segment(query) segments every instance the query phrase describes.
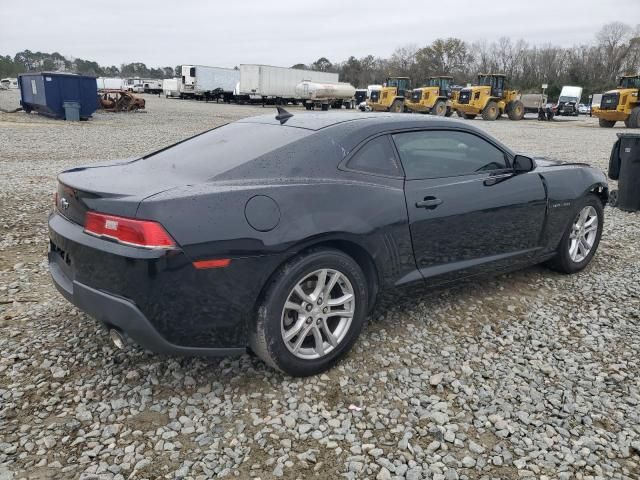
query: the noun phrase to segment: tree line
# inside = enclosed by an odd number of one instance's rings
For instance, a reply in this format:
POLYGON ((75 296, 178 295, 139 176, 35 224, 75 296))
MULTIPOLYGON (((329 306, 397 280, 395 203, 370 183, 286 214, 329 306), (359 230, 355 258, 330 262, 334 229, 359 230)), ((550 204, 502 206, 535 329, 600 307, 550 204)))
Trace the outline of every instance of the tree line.
MULTIPOLYGON (((430 75, 452 75, 456 83, 463 85, 473 81, 479 73, 503 73, 507 75, 508 86, 527 92, 539 92, 543 83, 549 84, 547 91, 551 98, 556 97, 563 85, 578 85, 584 87, 584 96, 612 88, 620 74, 637 73, 640 69, 640 25, 632 27, 621 22, 614 22, 603 26, 595 35, 592 43, 565 48, 551 44, 531 45, 523 40, 514 41, 506 37, 490 43, 486 41, 470 43, 458 38, 437 39, 427 46, 405 45, 397 48, 388 59, 371 55, 359 58, 351 56, 345 61, 333 63, 324 56, 309 65, 297 64, 292 67, 339 73, 340 79, 362 89, 370 84, 380 84, 389 76, 409 76, 414 86, 422 86, 430 75)), ((0 56, 0 77, 12 77, 28 71, 65 71, 90 75, 155 78, 168 78, 179 75, 178 67, 151 68, 140 62, 102 67, 95 61, 67 58, 58 53, 33 52, 26 50, 13 56, 0 56)))
POLYGON ((505 73, 509 87, 518 89, 524 92, 540 92, 542 83, 548 84, 547 92, 551 98, 557 97, 563 84, 583 86, 585 99, 591 93, 600 93, 615 86, 618 76, 629 73, 637 74, 640 69, 640 26, 632 27, 620 22, 614 22, 603 26, 595 35, 592 43, 565 48, 550 44, 542 45, 530 45, 523 40, 514 41, 506 37, 490 43, 485 41, 469 43, 457 38, 437 39, 427 46, 407 45, 396 48, 389 58, 375 57, 371 55, 359 58, 352 56, 345 61, 333 64, 325 56, 310 65, 296 64, 292 68, 308 68, 314 70, 338 72, 341 80, 362 88, 370 84, 380 84, 389 76, 406 76, 411 78, 414 87, 423 85, 429 76, 451 75, 458 84, 472 83, 479 73, 505 73))
POLYGON ((107 77, 130 77, 153 78, 171 78, 177 75, 178 67, 160 67, 156 68, 148 67, 143 63, 139 62, 108 66, 102 66, 94 61, 77 58, 68 58, 58 53, 33 52, 29 50, 24 50, 16 54, 13 58, 8 55, 4 56, 0 55, 0 77, 15 77, 19 74, 34 71, 59 71, 107 77))

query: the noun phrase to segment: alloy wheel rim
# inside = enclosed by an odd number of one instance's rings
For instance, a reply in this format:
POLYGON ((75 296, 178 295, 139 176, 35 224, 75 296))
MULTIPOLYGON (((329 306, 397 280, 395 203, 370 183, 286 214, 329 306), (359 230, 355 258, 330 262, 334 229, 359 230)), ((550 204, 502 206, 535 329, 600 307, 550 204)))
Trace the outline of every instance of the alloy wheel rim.
POLYGON ((569 255, 572 261, 576 263, 582 262, 590 253, 593 248, 597 235, 599 224, 598 214, 593 206, 586 206, 579 212, 574 221, 569 238, 569 255))
POLYGON ((319 359, 334 351, 345 338, 350 328, 355 310, 355 296, 352 284, 344 274, 334 269, 320 269, 309 274, 298 281, 287 297, 281 316, 281 336, 288 350, 296 357, 307 360, 319 359))

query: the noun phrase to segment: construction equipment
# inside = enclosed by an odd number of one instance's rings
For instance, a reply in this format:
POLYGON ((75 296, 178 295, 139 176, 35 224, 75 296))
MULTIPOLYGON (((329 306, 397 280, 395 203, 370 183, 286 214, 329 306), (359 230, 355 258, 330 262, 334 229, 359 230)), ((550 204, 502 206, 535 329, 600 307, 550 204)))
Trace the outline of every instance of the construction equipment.
POLYGON ((145 100, 136 96, 129 92, 124 90, 111 89, 107 90, 103 90, 98 97, 98 104, 103 110, 111 112, 127 112, 145 108, 145 100))
POLYGON ((453 112, 451 98, 451 85, 453 81, 453 77, 449 76, 437 76, 429 78, 426 86, 413 89, 406 99, 404 104, 407 110, 412 112, 427 113, 439 116, 450 116, 453 112))
POLYGON ((368 104, 372 111, 385 111, 399 113, 404 111, 405 95, 410 87, 410 79, 407 77, 389 77, 386 81, 385 86, 379 91, 372 91, 368 104))
POLYGON ((463 115, 467 119, 472 119, 481 113, 483 120, 495 120, 505 113, 506 113, 511 120, 520 120, 524 117, 525 111, 524 106, 520 100, 520 92, 516 90, 505 90, 505 80, 506 76, 503 74, 480 74, 476 85, 461 90, 457 101, 453 104, 453 108, 463 115))
POLYGON ((618 87, 603 94, 599 106, 592 105, 592 115, 598 118, 600 127, 612 128, 617 121, 624 121, 626 128, 640 128, 640 105, 639 101, 640 87, 640 75, 626 75, 621 77, 618 87))

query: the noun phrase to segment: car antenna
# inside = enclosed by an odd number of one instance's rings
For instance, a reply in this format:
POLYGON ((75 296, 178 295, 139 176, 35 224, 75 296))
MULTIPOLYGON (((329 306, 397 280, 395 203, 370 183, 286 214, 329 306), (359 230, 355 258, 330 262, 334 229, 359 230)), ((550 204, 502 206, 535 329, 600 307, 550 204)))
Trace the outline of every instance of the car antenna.
POLYGON ((285 123, 287 120, 293 116, 294 115, 283 108, 278 106, 277 109, 278 114, 277 114, 275 118, 280 121, 281 125, 285 123))

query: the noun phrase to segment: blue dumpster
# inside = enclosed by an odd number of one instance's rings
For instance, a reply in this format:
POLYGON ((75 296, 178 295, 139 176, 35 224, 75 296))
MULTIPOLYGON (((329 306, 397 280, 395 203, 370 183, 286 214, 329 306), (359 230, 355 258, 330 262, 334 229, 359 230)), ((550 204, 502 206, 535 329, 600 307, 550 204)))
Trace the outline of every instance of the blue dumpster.
POLYGON ((21 105, 27 113, 33 111, 52 117, 65 119, 64 103, 75 102, 80 106, 79 113, 80 119, 88 119, 97 108, 97 85, 95 77, 82 75, 54 72, 41 72, 39 73, 28 73, 19 75, 19 84, 21 95, 21 105))

